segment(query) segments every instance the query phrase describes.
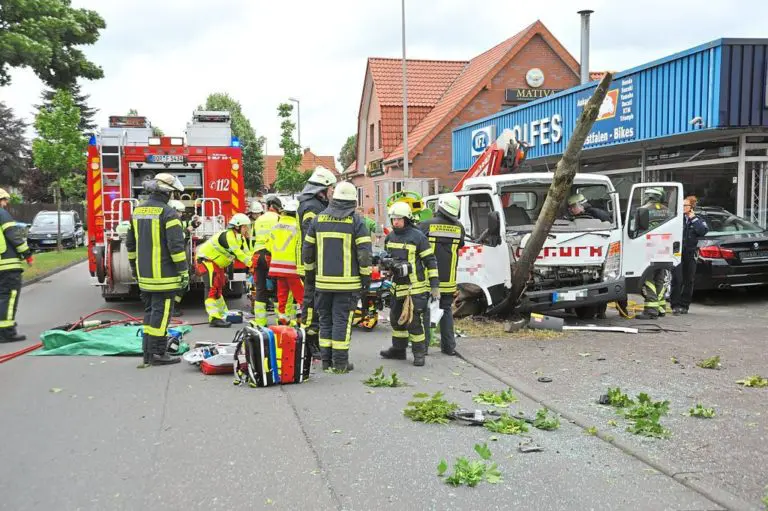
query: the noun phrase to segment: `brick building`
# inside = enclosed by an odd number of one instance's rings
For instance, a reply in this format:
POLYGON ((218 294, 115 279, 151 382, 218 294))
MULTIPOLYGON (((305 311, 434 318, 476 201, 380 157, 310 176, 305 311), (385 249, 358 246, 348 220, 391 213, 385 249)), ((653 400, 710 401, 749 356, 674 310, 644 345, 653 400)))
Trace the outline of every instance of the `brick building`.
POLYGON ((461 175, 451 172, 451 134, 453 129, 472 121, 579 84, 579 64, 539 20, 517 34, 485 52, 467 61, 408 60, 408 140, 411 181, 403 182, 402 107, 402 59, 368 58, 359 112, 357 160, 343 174, 360 188, 359 199, 365 209, 375 208, 378 219, 383 220, 383 203, 391 193, 404 189, 431 192, 436 188, 454 187, 461 175))
MULTIPOLYGON (((313 170, 318 166, 323 166, 334 172, 337 172, 335 160, 334 156, 319 156, 313 153, 309 148, 305 148, 302 156, 302 160, 300 168, 301 171, 308 171, 313 170)), ((267 189, 272 190, 273 185, 277 177, 277 164, 282 159, 282 155, 264 155, 264 170, 263 174, 264 180, 264 184, 267 189)))

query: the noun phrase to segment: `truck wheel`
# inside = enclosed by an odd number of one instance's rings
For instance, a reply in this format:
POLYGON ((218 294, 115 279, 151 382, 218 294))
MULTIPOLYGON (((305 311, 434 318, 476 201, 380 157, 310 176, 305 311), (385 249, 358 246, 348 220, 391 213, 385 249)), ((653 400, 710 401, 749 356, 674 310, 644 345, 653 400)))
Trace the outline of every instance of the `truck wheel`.
POLYGON ((99 283, 104 283, 106 278, 106 270, 104 252, 104 247, 96 247, 95 252, 96 274, 97 279, 99 283))
POLYGON ((598 314, 600 306, 586 306, 582 307, 575 308, 575 312, 577 317, 581 320, 588 320, 593 319, 598 314))
POLYGON ((245 292, 245 282, 232 282, 230 289, 226 289, 223 294, 225 298, 238 299, 242 297, 245 292))

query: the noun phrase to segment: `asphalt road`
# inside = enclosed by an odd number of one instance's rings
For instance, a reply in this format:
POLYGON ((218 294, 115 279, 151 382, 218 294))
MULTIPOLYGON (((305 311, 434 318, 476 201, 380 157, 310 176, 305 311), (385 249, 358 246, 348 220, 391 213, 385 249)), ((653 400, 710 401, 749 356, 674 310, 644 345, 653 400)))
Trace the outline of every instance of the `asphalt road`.
MULTIPOLYGON (((349 375, 317 374, 306 384, 264 389, 234 387, 230 376, 205 376, 189 365, 137 370, 137 358, 109 357, 21 357, 0 365, 0 509, 233 509, 503 509, 720 509, 716 504, 566 421, 557 432, 532 430, 529 434, 545 451, 522 454, 516 449, 521 437, 492 434, 483 428, 451 424, 442 426, 413 423, 401 414, 413 393, 443 391, 448 399, 473 409, 472 396, 480 390, 502 390, 505 385, 459 359, 431 353, 423 369, 401 362, 382 362, 376 353, 388 344, 388 326, 380 325, 374 333, 355 332, 351 357, 358 367, 349 375), (487 441, 504 477, 502 484, 452 488, 435 475, 441 457, 452 463, 459 455, 477 459, 472 445, 487 441), (394 389, 369 389, 360 382, 379 365, 396 372, 411 386, 394 389)), ((65 323, 104 305, 96 288, 89 287, 86 268, 82 264, 22 290, 19 320, 24 332, 34 338, 50 326, 65 323)), ((229 340, 235 330, 215 330, 195 326, 187 340, 229 340)), ((202 306, 190 303, 184 320, 203 320, 202 306)), ((537 405, 522 397, 512 408, 534 415, 537 405)), ((0 346, 0 354, 21 348, 31 342, 0 346)), ((121 308, 137 312, 137 305, 125 304, 121 308)))

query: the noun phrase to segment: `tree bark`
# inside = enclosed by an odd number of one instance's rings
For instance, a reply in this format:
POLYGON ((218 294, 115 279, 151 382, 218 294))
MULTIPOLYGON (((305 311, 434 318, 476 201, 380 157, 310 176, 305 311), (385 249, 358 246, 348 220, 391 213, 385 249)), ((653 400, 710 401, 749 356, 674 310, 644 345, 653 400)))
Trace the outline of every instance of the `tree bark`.
POLYGON ((558 211, 565 199, 578 169, 579 159, 586 138, 594 123, 613 77, 612 73, 606 73, 580 115, 566 149, 557 165, 546 199, 533 230, 519 260, 513 265, 512 286, 509 294, 496 310, 498 314, 507 317, 519 316, 516 311, 524 292, 537 256, 539 255, 554 222, 558 211))

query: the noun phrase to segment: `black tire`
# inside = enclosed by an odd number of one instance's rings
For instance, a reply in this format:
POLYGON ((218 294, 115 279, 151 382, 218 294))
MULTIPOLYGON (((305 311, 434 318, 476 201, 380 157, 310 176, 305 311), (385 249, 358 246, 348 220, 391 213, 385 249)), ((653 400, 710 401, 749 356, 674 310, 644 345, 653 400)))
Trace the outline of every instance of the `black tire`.
POLYGON ((104 251, 104 247, 96 247, 95 251, 96 269, 96 273, 97 279, 99 283, 104 283, 106 279, 106 271, 104 251))
POLYGON ((575 308, 575 312, 577 317, 581 320, 588 320, 593 319, 599 313, 600 306, 585 306, 581 307, 575 308))
POLYGON ((231 288, 224 290, 223 294, 225 298, 239 299, 244 295, 245 291, 245 282, 237 281, 239 282, 231 282, 231 288))

